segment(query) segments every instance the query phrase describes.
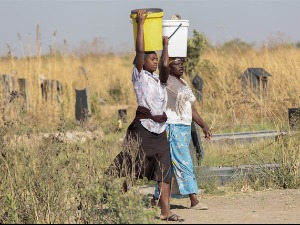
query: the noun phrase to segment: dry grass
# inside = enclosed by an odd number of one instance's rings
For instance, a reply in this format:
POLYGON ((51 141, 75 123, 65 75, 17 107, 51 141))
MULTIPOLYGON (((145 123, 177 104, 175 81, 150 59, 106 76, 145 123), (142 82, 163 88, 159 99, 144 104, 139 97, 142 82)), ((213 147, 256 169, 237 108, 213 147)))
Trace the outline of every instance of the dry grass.
MULTIPOLYGON (((9 74, 16 78, 27 78, 30 109, 25 111, 21 98, 16 98, 9 106, 4 104, 3 92, 1 97, 0 140, 0 170, 3 177, 0 183, 0 201, 3 206, 0 212, 0 223, 89 223, 110 222, 114 223, 145 222, 153 221, 153 213, 137 214, 147 201, 139 196, 123 196, 112 181, 103 179, 103 171, 120 149, 119 139, 123 137, 124 130, 116 133, 117 112, 118 108, 128 108, 128 122, 134 117, 136 101, 131 82, 132 61, 133 55, 89 55, 83 56, 54 52, 49 55, 16 59, 10 55, 6 58, 0 59, 1 74, 9 74), (98 129, 103 130, 104 137, 82 144, 69 144, 51 136, 29 146, 12 140, 17 135, 29 135, 34 132, 56 130, 64 132, 70 129, 98 129), (81 128, 74 122, 75 88, 81 89, 89 86, 92 111, 92 119, 89 127, 81 128), (41 75, 48 79, 61 81, 64 89, 59 101, 54 100, 46 103, 43 101, 39 82, 41 75), (117 90, 116 95, 111 95, 111 90, 117 90)), ((287 129, 287 109, 291 107, 299 107, 300 72, 300 50, 295 48, 278 47, 247 51, 243 54, 239 51, 223 52, 219 50, 210 50, 203 53, 198 69, 204 81, 203 102, 196 104, 204 120, 212 127, 214 133, 218 132, 268 128, 277 129, 287 129), (269 80, 267 99, 252 93, 242 94, 240 76, 248 67, 261 67, 273 75, 269 80)), ((263 163, 272 157, 283 165, 282 173, 270 180, 294 187, 299 186, 299 176, 297 166, 299 162, 299 139, 289 139, 265 148, 265 143, 260 143, 256 146, 221 149, 221 157, 217 149, 208 149, 206 161, 209 165, 227 162, 243 163, 259 162, 263 163), (262 147, 266 151, 257 151, 262 147)), ((38 46, 36 52, 40 52, 38 46)))
MULTIPOLYGON (((300 52, 298 48, 280 47, 270 48, 253 49, 243 53, 237 49, 229 52, 223 52, 219 50, 206 50, 202 56, 197 69, 204 81, 203 101, 197 106, 203 117, 211 126, 215 132, 220 132, 228 126, 237 127, 250 126, 254 124, 281 129, 287 125, 287 108, 298 107, 300 103, 298 91, 300 87, 300 52), (243 96, 242 92, 240 76, 248 67, 262 67, 273 76, 268 81, 267 98, 250 93, 243 96)), ((93 119, 98 122, 115 121, 117 114, 116 108, 127 108, 129 112, 129 120, 133 117, 136 104, 136 99, 132 87, 131 81, 132 61, 133 55, 116 55, 112 54, 79 56, 64 53, 60 54, 56 53, 48 56, 41 56, 22 59, 16 59, 12 57, 0 60, 1 74, 10 74, 15 77, 28 79, 29 91, 30 111, 35 115, 42 115, 56 123, 63 110, 64 118, 74 118, 75 88, 81 89, 89 86, 93 119), (63 84, 64 92, 60 99, 62 103, 45 104, 42 100, 39 80, 41 76, 54 80, 58 80, 63 84), (114 95, 110 93, 116 91, 114 95)))
POLYGON ((267 49, 253 50, 242 54, 238 51, 228 54, 217 51, 206 52, 202 58, 202 63, 199 64, 199 70, 204 80, 204 101, 201 107, 201 111, 205 119, 213 121, 213 126, 219 126, 227 124, 231 124, 232 126, 247 125, 258 123, 262 124, 269 123, 278 128, 286 127, 287 123, 287 108, 299 107, 300 103, 300 96, 296 90, 300 87, 299 79, 300 75, 299 71, 300 67, 299 60, 300 53, 299 49, 289 48, 280 48, 278 49, 267 49), (262 67, 273 76, 268 81, 268 85, 267 98, 249 93, 245 95, 240 94, 242 90, 240 78, 241 74, 249 67, 262 67))
MULTIPOLYGON (((31 223, 57 223, 61 224, 66 223, 92 224, 97 223, 103 224, 110 223, 151 223, 157 211, 148 210, 149 202, 147 196, 141 195, 134 190, 125 195, 121 191, 121 180, 104 175, 105 170, 121 148, 121 142, 116 141, 119 134, 113 134, 88 140, 83 143, 79 141, 71 142, 65 141, 59 136, 54 135, 42 136, 38 139, 30 134, 34 125, 30 118, 17 115, 14 119, 0 119, 0 171, 1 175, 0 190, 0 204, 4 207, 0 208, 0 223, 18 223, 22 224, 31 223), (20 138, 19 134, 27 134, 26 138, 20 138)), ((58 124, 57 130, 65 132, 64 124, 58 124)))

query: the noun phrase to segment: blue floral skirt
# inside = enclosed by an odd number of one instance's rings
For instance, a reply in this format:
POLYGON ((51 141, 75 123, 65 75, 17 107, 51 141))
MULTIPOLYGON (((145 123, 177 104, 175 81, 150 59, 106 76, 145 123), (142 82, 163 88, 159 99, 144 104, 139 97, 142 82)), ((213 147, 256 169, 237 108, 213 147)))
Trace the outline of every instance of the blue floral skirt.
MULTIPOLYGON (((194 167, 192 159, 189 148, 191 140, 191 126, 187 125, 179 124, 167 124, 167 133, 170 145, 170 149, 172 169, 172 174, 174 173, 176 179, 179 187, 180 194, 183 195, 194 194, 198 194, 198 186, 194 171, 194 167)), ((156 184, 155 195, 158 199, 159 195, 158 187, 156 184)))

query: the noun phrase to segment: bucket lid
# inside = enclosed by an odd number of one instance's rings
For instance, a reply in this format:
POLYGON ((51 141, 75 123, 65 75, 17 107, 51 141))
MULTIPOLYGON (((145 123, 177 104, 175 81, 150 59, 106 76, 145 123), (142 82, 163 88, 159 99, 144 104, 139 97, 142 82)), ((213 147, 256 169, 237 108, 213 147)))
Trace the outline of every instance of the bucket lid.
MULTIPOLYGON (((162 18, 163 16, 163 10, 159 8, 146 8, 141 10, 145 10, 147 14, 147 18, 162 18)), ((132 10, 131 13, 130 17, 133 19, 137 17, 137 13, 139 9, 134 9, 136 10, 132 10)))
POLYGON ((144 8, 142 9, 136 9, 131 11, 131 14, 138 14, 136 13, 140 10, 144 10, 148 13, 154 13, 163 12, 163 9, 157 8, 144 8))

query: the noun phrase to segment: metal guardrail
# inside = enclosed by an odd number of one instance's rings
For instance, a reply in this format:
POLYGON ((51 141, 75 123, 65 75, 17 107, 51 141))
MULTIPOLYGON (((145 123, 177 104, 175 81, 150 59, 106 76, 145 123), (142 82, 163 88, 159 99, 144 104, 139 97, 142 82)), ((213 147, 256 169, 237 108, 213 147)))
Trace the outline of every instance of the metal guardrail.
MULTIPOLYGON (((213 135, 210 141, 206 141, 204 145, 231 145, 245 143, 253 143, 262 140, 267 139, 276 141, 280 136, 288 135, 286 131, 264 130, 266 131, 244 132, 231 133, 213 134, 213 135)), ((202 141, 205 137, 200 135, 199 126, 193 124, 192 129, 192 139, 190 146, 190 150, 193 160, 195 166, 200 166, 202 160, 205 154, 205 149, 203 146, 202 141)))
POLYGON ((220 182, 219 183, 220 185, 224 185, 226 183, 230 181, 234 181, 236 179, 241 179, 239 178, 245 177, 250 174, 261 172, 265 170, 268 170, 273 171, 281 167, 280 166, 279 164, 264 164, 262 165, 242 165, 238 167, 214 167, 202 166, 198 167, 196 166, 195 168, 198 172, 199 179, 203 178, 210 179, 215 179, 220 182))
MULTIPOLYGON (((214 182, 218 183, 218 185, 222 186, 229 182, 240 179, 254 173, 263 172, 261 171, 268 170, 273 171, 281 167, 280 166, 279 164, 265 164, 263 165, 242 165, 238 167, 224 167, 196 166, 194 167, 197 175, 197 179, 201 182, 202 181, 206 181, 211 179, 214 182)), ((177 182, 173 179, 172 184, 171 194, 173 198, 178 198, 187 197, 185 196, 181 195, 179 191, 177 182)))
POLYGON ((213 144, 217 143, 221 143, 221 144, 225 143, 230 144, 246 142, 250 143, 264 139, 274 139, 274 140, 280 136, 288 134, 286 133, 288 132, 284 131, 266 130, 264 131, 246 132, 228 133, 218 134, 214 134, 209 143, 213 143, 213 144))

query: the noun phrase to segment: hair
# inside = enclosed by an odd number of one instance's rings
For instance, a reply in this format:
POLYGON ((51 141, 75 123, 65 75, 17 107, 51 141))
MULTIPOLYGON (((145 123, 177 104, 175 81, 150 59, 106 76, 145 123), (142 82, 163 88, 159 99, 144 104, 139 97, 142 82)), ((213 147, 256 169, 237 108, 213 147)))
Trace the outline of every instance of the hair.
POLYGON ((154 51, 145 51, 144 54, 144 58, 151 54, 158 54, 154 51))
MULTIPOLYGON (((144 54, 144 58, 150 55, 151 54, 158 54, 154 51, 145 51, 144 54)), ((134 65, 136 61, 136 56, 133 61, 133 65, 134 65)))

